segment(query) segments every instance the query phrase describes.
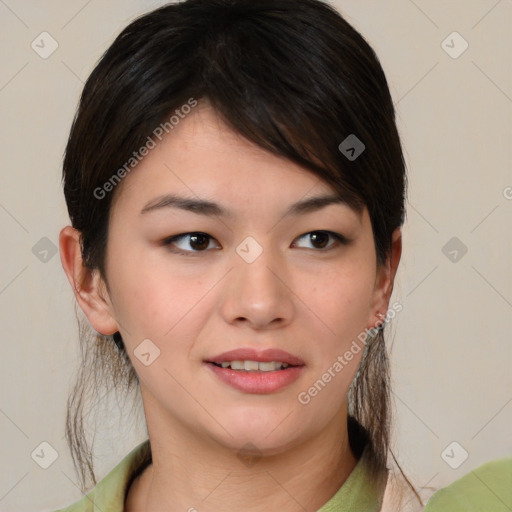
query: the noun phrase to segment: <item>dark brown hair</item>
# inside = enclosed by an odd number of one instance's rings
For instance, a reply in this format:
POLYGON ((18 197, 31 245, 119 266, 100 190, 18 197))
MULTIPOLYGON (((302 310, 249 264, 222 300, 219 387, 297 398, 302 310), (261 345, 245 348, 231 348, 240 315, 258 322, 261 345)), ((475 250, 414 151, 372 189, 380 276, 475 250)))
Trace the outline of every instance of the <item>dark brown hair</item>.
MULTIPOLYGON (((147 140, 157 127, 190 99, 208 102, 231 129, 259 146, 301 165, 330 185, 356 209, 368 208, 379 266, 385 262, 390 250, 393 230, 403 224, 405 213, 406 171, 388 84, 376 54, 359 33, 332 7, 319 0, 191 0, 168 5, 141 16, 124 29, 104 54, 86 81, 70 134, 63 165, 64 192, 72 225, 81 233, 82 254, 86 266, 103 274, 109 215, 116 189, 99 197, 97 193, 147 140), (340 143, 353 134, 366 146, 356 159, 350 159, 339 149, 340 143)), ((362 445, 367 447, 374 478, 386 472, 390 433, 389 370, 383 330, 379 330, 377 338, 367 345, 361 365, 349 391, 349 437, 354 454, 360 455, 362 445)), ((81 328, 83 363, 68 405, 66 436, 84 487, 88 476, 95 481, 90 448, 82 424, 89 393, 97 392, 100 381, 118 390, 124 382, 129 390, 138 382, 119 333, 106 337, 81 328)))

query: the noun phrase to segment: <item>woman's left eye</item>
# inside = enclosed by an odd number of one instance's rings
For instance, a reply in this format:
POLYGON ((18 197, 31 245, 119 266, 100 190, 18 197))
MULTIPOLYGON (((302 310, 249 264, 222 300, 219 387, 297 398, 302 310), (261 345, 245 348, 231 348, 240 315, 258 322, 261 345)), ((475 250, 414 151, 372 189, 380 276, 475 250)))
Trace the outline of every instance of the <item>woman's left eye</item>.
POLYGON ((328 250, 340 244, 344 245, 348 243, 347 239, 343 236, 337 233, 329 231, 313 231, 300 236, 297 240, 306 239, 309 237, 309 241, 315 246, 309 248, 317 249, 321 249, 328 250), (335 240, 331 245, 327 246, 328 241, 329 237, 335 240))
MULTIPOLYGON (((162 241, 162 245, 168 247, 172 252, 181 253, 188 255, 203 252, 210 248, 210 242, 216 239, 205 233, 201 232, 193 232, 172 236, 167 238, 162 241), (180 248, 179 243, 183 243, 180 248), (189 249, 185 248, 188 244, 189 249)), ((314 245, 305 248, 319 249, 325 251, 340 245, 345 245, 349 242, 343 235, 329 231, 314 231, 306 233, 297 238, 298 241, 309 238, 309 242, 314 245), (328 246, 329 238, 334 241, 328 246)), ((294 245, 297 245, 295 241, 294 245)))

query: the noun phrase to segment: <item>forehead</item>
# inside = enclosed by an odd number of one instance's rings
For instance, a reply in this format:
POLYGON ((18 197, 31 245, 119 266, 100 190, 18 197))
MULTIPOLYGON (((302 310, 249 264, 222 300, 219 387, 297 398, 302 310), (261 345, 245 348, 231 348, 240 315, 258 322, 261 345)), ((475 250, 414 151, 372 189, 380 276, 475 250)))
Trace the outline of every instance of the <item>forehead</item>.
POLYGON ((263 213, 272 203, 282 208, 287 204, 295 204, 310 197, 331 196, 339 195, 326 182, 312 172, 285 158, 271 153, 248 141, 230 129, 208 104, 200 104, 195 109, 177 124, 137 165, 124 179, 116 193, 116 201, 121 208, 136 208, 140 211, 147 211, 160 203, 179 203, 179 197, 188 199, 190 209, 202 207, 212 213, 234 217, 235 212, 251 206, 251 211, 263 213))

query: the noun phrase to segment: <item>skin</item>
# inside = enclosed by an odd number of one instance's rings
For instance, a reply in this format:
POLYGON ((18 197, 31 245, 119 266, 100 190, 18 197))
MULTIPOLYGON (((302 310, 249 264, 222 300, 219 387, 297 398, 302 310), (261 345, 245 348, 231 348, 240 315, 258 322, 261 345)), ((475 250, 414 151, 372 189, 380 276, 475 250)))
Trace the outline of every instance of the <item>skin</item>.
POLYGON ((360 215, 344 204, 331 204, 319 210, 292 217, 282 217, 286 208, 296 201, 334 191, 305 168, 264 151, 231 131, 206 104, 200 104, 127 175, 116 189, 109 224, 106 260, 106 279, 83 266, 78 241, 79 233, 69 225, 60 232, 61 261, 80 306, 94 329, 105 336, 120 331, 139 379, 147 426, 153 452, 153 462, 131 486, 125 507, 127 511, 186 511, 194 507, 200 512, 242 510, 314 511, 330 500, 358 462, 347 445, 347 392, 362 357, 362 349, 308 405, 301 404, 296 397, 311 386, 342 355, 365 328, 372 328, 387 309, 401 252, 401 229, 393 233, 393 245, 385 265, 378 266, 369 215, 366 207, 360 215), (207 358, 238 347, 279 348, 302 358, 306 366, 299 379, 277 393, 253 394, 235 390, 219 380, 202 362, 207 358), (188 197, 208 199, 234 211, 233 218, 207 216, 168 207, 141 214, 143 207, 153 199, 170 192, 188 197), (264 250, 253 263, 246 263, 235 250, 247 236, 252 236, 264 250), (160 349, 160 355, 147 367, 133 353, 143 339, 149 339, 160 349), (196 243, 186 236, 168 248, 161 243, 169 236, 199 231, 213 237, 196 243), (246 466, 236 454, 250 441, 262 458, 246 466), (319 230, 343 234, 350 242, 342 245, 333 236, 315 243, 307 234, 319 230), (183 254, 172 253, 170 247, 183 250, 183 254))

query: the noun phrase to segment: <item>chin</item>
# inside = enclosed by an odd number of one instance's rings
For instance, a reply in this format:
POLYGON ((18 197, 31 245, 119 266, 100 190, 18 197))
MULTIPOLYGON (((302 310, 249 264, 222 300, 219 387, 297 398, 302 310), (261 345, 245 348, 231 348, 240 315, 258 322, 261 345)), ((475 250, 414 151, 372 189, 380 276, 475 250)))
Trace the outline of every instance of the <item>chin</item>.
POLYGON ((279 454, 298 444, 306 438, 307 434, 304 430, 304 424, 293 420, 291 415, 283 421, 287 415, 282 413, 277 416, 273 414, 265 415, 261 410, 252 414, 240 412, 234 417, 225 416, 221 421, 219 417, 219 422, 225 427, 229 434, 222 429, 216 433, 215 438, 218 443, 225 447, 236 451, 243 450, 251 451, 252 446, 259 455, 274 455, 279 454))

